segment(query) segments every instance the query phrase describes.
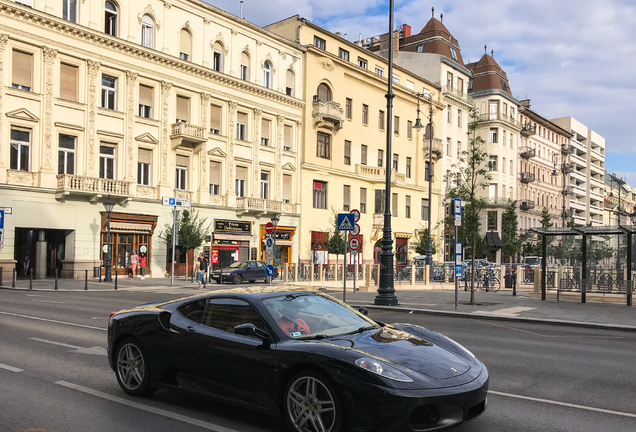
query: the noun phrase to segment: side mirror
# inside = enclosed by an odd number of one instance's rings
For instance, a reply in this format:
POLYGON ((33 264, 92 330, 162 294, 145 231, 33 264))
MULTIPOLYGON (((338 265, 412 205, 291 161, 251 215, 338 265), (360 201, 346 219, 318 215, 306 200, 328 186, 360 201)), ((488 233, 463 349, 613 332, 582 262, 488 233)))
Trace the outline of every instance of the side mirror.
POLYGON ((359 307, 358 310, 362 315, 367 316, 368 316, 368 310, 364 307, 359 307))
POLYGON ((234 333, 239 335, 246 336, 255 336, 259 338, 264 340, 268 340, 269 334, 262 330, 258 329, 255 325, 250 323, 245 323, 247 324, 242 324, 234 327, 234 333))

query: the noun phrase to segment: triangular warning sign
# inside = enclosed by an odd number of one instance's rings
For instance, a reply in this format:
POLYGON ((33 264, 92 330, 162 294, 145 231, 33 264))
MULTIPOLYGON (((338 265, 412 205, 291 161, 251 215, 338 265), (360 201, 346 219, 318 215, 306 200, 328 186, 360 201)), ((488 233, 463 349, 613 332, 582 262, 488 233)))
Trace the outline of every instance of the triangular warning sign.
POLYGON ((353 226, 350 221, 348 217, 344 217, 339 227, 338 226, 338 230, 353 230, 353 226))

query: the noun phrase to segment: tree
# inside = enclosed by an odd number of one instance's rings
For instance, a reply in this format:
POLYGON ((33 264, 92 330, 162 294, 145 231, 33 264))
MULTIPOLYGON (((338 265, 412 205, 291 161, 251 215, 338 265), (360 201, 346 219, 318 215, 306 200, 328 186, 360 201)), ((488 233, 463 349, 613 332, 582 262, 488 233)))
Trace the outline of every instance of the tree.
MULTIPOLYGON (((332 208, 332 227, 329 235, 329 239, 327 245, 327 249, 328 253, 336 255, 337 264, 338 266, 338 256, 341 254, 345 255, 345 235, 337 229, 337 212, 332 208)), ((346 262, 346 256, 345 259, 346 262)))
MULTIPOLYGON (((190 250, 200 247, 211 230, 211 226, 205 226, 207 218, 200 219, 197 209, 187 210, 185 209, 180 211, 180 214, 177 220, 179 228, 178 235, 178 242, 177 246, 183 251, 187 252, 190 250)), ((165 223, 163 231, 159 234, 159 238, 164 241, 167 245, 172 246, 172 241, 173 229, 171 223, 165 223)), ((186 269, 188 269, 187 254, 186 255, 186 269)), ((187 278, 187 270, 186 272, 186 280, 187 278)))
MULTIPOLYGON (((468 127, 468 143, 467 150, 462 153, 459 163, 452 166, 453 171, 448 175, 452 185, 446 198, 461 198, 464 204, 462 212, 462 228, 461 232, 471 255, 471 272, 474 272, 474 262, 478 243, 481 239, 480 234, 481 223, 480 218, 480 211, 489 204, 483 196, 483 191, 487 189, 492 179, 489 168, 488 155, 486 151, 486 142, 478 133, 482 123, 479 112, 474 106, 469 112, 471 120, 468 127)), ((473 277, 471 279, 471 295, 470 304, 475 305, 475 290, 473 277)))
POLYGON ((549 228, 553 226, 554 225, 552 221, 551 220, 552 217, 549 212, 547 208, 544 207, 542 211, 541 226, 544 228, 549 228))
MULTIPOLYGON (((427 250, 428 246, 428 229, 426 228, 418 231, 418 242, 415 248, 416 252, 420 255, 426 255, 427 250)), ((433 256, 435 256, 437 252, 437 242, 431 237, 431 248, 433 256)))
POLYGON ((523 241, 517 236, 518 225, 516 201, 511 201, 503 215, 502 246, 502 252, 503 256, 513 257, 520 252, 523 241))

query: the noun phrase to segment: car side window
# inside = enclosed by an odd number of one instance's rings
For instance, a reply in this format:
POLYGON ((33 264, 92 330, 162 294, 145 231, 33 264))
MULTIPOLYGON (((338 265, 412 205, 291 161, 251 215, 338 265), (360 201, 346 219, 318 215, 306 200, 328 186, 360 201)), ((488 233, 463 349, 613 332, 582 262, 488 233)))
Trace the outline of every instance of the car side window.
POLYGON ((259 313, 247 302, 242 300, 229 298, 212 298, 209 302, 203 321, 205 325, 224 331, 234 333, 234 327, 243 324, 250 323, 261 329, 266 329, 265 323, 259 313))
POLYGON ((253 269, 255 267, 255 263, 251 262, 249 264, 248 262, 248 267, 249 269, 253 269))
POLYGON ((183 305, 178 308, 178 312, 187 318, 198 323, 201 323, 204 314, 206 303, 206 299, 201 300, 189 303, 183 305))
POLYGON ((265 267, 263 263, 259 261, 260 262, 256 262, 256 266, 259 268, 263 268, 265 267))

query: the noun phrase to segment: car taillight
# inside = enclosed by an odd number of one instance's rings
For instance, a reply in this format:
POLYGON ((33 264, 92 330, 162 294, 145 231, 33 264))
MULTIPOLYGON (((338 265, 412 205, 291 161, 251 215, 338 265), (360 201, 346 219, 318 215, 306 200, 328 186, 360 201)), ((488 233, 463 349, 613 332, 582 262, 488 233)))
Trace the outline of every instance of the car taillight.
POLYGON ((118 312, 111 312, 111 314, 109 316, 108 327, 110 328, 112 321, 112 317, 118 312))

